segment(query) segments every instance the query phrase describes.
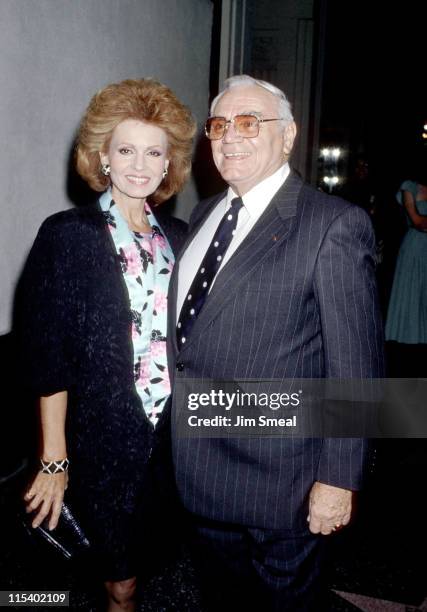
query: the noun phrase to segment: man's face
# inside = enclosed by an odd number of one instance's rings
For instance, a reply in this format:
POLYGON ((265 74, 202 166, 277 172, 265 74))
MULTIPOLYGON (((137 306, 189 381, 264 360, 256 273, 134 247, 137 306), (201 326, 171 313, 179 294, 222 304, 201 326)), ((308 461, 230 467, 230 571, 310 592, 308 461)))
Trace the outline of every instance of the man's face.
MULTIPOLYGON (((215 164, 223 179, 241 196, 272 174, 286 161, 291 151, 296 132, 295 124, 291 123, 285 129, 280 121, 260 123, 259 135, 254 138, 242 138, 235 130, 233 124, 228 124, 228 128, 221 140, 211 140, 212 151, 215 164)), ((260 119, 279 118, 278 106, 279 102, 277 97, 261 87, 255 85, 238 87, 229 90, 221 97, 214 110, 213 115, 224 117, 229 120, 240 114, 254 114, 260 119)))

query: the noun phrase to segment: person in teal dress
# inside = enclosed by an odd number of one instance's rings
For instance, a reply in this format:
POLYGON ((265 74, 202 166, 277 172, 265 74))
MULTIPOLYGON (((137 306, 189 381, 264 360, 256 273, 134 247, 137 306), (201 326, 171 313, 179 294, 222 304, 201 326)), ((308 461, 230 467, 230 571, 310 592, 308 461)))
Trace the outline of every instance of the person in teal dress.
POLYGON ((419 177, 417 181, 407 180, 403 182, 397 195, 397 200, 405 209, 408 227, 399 251, 388 310, 385 330, 386 340, 409 345, 427 344, 427 178, 419 177))

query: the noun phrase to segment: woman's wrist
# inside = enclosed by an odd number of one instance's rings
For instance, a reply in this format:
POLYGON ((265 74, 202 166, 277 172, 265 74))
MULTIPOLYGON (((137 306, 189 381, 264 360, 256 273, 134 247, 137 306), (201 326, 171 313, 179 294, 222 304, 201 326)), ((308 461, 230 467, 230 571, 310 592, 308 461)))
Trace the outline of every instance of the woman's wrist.
POLYGON ((69 461, 67 457, 61 459, 47 460, 40 458, 40 470, 42 473, 51 474, 51 475, 59 473, 67 472, 69 467, 69 461))
POLYGON ((64 443, 56 444, 45 444, 40 445, 39 450, 39 457, 46 462, 60 460, 67 458, 67 450, 66 445, 64 440, 64 443))

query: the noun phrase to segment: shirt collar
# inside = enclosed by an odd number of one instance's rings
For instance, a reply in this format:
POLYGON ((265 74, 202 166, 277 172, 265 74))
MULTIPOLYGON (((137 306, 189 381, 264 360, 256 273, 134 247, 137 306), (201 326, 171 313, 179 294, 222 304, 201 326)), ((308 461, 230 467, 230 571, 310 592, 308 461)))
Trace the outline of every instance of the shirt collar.
MULTIPOLYGON (((287 178, 290 172, 289 162, 287 162, 274 173, 256 185, 241 198, 250 217, 259 216, 260 203, 266 207, 287 178)), ((232 198, 239 197, 230 186, 227 191, 226 202, 226 211, 231 205, 232 198)))
MULTIPOLYGON (((111 202, 113 201, 112 190, 110 186, 99 198, 99 203, 102 210, 106 213, 110 208, 111 202)), ((146 200, 144 207, 146 213, 148 217, 152 217, 153 220, 157 223, 155 216, 150 205, 146 200)), ((120 211, 119 210, 116 205, 116 210, 120 211)), ((153 224, 150 222, 151 226, 153 224)))
POLYGON ((109 210, 112 199, 112 195, 111 188, 108 188, 99 198, 99 203, 101 208, 105 213, 109 210))

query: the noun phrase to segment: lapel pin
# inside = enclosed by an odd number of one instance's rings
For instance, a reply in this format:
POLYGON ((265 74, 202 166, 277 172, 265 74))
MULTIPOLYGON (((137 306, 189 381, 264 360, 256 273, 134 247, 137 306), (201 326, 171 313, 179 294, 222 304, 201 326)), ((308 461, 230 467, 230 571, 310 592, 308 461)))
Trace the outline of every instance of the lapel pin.
POLYGON ((277 235, 273 235, 272 238, 273 241, 277 241, 278 237, 277 239, 277 235))

